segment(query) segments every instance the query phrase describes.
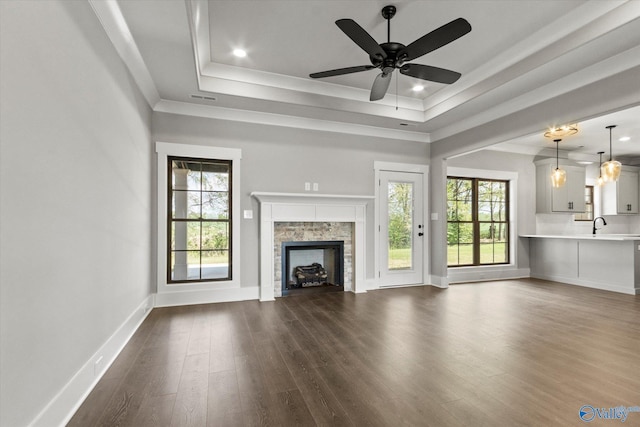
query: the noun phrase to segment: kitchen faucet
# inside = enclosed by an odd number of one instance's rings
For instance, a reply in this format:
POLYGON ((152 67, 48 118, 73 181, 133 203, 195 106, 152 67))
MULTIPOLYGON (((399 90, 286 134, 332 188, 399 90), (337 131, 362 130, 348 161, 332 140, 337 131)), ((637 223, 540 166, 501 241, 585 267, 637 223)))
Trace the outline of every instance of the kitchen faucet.
POLYGON ((593 225, 592 234, 595 235, 596 235, 596 230, 598 230, 596 227, 596 223, 598 219, 601 219, 604 227, 605 226, 608 225, 603 217, 596 217, 593 221, 593 225))

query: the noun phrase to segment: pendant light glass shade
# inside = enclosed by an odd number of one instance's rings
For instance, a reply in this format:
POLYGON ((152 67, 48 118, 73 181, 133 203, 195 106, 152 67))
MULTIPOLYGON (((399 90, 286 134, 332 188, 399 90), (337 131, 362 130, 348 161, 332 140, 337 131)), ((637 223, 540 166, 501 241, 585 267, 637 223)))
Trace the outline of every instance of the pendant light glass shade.
POLYGON ((566 180, 566 172, 562 169, 556 168, 552 173, 551 177, 552 181, 552 185, 554 188, 558 188, 563 186, 565 184, 566 180))
POLYGON ((604 163, 601 167, 601 171, 604 182, 612 182, 617 181, 620 175, 621 171, 621 163, 615 160, 611 160, 604 163))
POLYGON ((552 172, 551 176, 552 186, 556 188, 562 187, 566 181, 566 171, 559 168, 558 151, 558 145, 561 139, 557 139, 553 141, 556 142, 556 169, 552 172))
POLYGON ((612 159, 612 129, 617 126, 613 125, 605 127, 609 129, 610 137, 610 153, 609 160, 601 165, 601 174, 604 182, 610 182, 617 181, 620 175, 621 171, 621 163, 612 159))

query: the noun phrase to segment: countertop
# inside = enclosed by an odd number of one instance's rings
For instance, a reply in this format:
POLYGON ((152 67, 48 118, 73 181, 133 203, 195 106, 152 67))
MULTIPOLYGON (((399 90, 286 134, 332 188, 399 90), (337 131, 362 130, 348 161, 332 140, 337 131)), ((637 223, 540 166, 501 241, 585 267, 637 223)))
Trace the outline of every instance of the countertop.
POLYGON ((597 235, 589 234, 577 234, 573 235, 521 235, 518 237, 537 238, 569 239, 588 240, 596 240, 619 241, 633 241, 640 240, 640 234, 595 234, 597 235))

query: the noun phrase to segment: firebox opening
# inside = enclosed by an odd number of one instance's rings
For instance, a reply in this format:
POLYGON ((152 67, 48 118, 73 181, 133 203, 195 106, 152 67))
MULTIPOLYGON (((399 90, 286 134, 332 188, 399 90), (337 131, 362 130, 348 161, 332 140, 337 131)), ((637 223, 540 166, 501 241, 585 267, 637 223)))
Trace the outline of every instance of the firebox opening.
POLYGON ((344 241, 302 241, 300 242, 282 242, 282 296, 310 292, 344 291, 344 241))

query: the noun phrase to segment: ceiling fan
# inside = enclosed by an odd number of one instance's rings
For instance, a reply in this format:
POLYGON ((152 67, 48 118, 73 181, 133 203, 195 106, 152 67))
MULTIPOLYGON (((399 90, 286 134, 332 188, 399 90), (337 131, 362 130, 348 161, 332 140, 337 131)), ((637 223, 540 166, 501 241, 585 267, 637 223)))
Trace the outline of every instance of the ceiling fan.
POLYGON ((403 74, 420 79, 447 84, 453 83, 459 79, 461 74, 457 72, 441 68, 425 65, 408 63, 457 39, 471 31, 471 25, 463 18, 456 19, 428 33, 406 46, 390 40, 390 21, 396 13, 396 6, 388 5, 382 9, 381 14, 387 21, 388 42, 379 45, 371 35, 352 19, 338 19, 335 24, 362 49, 369 54, 371 65, 362 65, 319 72, 310 74, 310 78, 322 78, 354 73, 379 68, 381 72, 374 81, 370 96, 370 101, 380 100, 385 96, 391 80, 392 72, 397 68, 403 74))

